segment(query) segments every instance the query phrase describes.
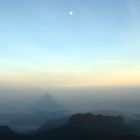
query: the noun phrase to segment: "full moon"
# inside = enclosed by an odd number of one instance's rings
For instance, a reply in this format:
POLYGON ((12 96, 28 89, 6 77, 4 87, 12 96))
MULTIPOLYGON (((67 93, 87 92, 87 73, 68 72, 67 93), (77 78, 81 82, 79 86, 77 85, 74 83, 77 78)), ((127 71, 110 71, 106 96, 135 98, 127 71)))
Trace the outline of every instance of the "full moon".
POLYGON ((69 15, 73 15, 74 13, 75 12, 71 11, 70 10, 69 15))

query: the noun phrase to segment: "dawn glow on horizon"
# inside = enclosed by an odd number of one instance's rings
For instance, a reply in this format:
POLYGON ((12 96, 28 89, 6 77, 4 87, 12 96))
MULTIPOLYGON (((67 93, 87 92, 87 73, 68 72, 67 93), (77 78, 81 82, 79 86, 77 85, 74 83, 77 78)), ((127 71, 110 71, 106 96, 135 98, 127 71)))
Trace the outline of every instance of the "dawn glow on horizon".
POLYGON ((85 0, 73 0, 69 1, 63 0, 16 0, 1 0, 0 3, 0 48, 0 86, 27 87, 83 87, 116 86, 140 86, 140 10, 140 0, 85 0))

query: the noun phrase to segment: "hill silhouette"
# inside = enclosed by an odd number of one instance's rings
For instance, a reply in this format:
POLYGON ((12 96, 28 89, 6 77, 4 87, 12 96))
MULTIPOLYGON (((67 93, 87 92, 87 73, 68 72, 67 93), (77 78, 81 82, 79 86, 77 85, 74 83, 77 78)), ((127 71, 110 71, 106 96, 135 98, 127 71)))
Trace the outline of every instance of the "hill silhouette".
POLYGON ((42 132, 36 135, 36 138, 42 139, 55 140, 59 139, 62 140, 68 139, 69 140, 74 140, 72 139, 79 140, 89 140, 93 139, 100 140, 106 139, 115 140, 123 140, 121 139, 131 140, 140 139, 140 137, 138 137, 134 135, 135 131, 136 130, 126 124, 121 116, 115 116, 117 117, 111 116, 94 115, 89 113, 87 114, 76 114, 70 117, 70 118, 67 124, 63 127, 42 132))
POLYGON ((30 138, 30 136, 26 136, 24 135, 18 134, 14 132, 7 126, 0 126, 0 140, 29 140, 30 138))
POLYGON ((0 139, 5 140, 51 140, 140 140, 140 137, 135 135, 135 129, 130 126, 127 124, 125 122, 121 116, 110 116, 94 115, 89 113, 87 114, 76 114, 70 117, 67 124, 59 128, 52 129, 48 130, 44 130, 39 133, 35 134, 31 136, 20 135, 13 132, 8 128, 4 126, 2 130, 7 130, 5 131, 8 133, 4 133, 4 131, 1 133, 0 134, 0 139))
POLYGON ((118 116, 108 116, 98 115, 94 115, 89 113, 87 114, 78 114, 74 115, 70 118, 68 123, 67 126, 68 127, 73 128, 71 129, 76 129, 87 132, 88 133, 92 132, 92 134, 96 134, 100 133, 105 134, 123 134, 132 133, 134 131, 133 128, 126 124, 123 118, 124 117, 118 116))
POLYGON ((15 133, 7 126, 0 126, 0 134, 5 133, 15 133))
POLYGON ((114 110, 109 109, 111 110, 108 109, 105 109, 103 110, 97 110, 93 111, 93 114, 107 116, 122 116, 123 115, 120 111, 114 110))

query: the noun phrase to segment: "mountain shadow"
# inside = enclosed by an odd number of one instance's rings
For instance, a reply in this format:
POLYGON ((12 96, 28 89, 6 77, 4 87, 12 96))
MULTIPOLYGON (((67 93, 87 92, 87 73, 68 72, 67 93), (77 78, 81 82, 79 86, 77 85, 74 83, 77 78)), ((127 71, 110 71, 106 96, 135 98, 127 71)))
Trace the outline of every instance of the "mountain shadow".
POLYGON ((40 110, 41 111, 60 111, 64 110, 63 106, 56 100, 51 96, 51 95, 47 94, 45 95, 37 102, 33 105, 34 110, 36 111, 40 110))
POLYGON ((31 140, 31 137, 29 136, 18 134, 14 132, 7 126, 0 126, 0 140, 31 140))

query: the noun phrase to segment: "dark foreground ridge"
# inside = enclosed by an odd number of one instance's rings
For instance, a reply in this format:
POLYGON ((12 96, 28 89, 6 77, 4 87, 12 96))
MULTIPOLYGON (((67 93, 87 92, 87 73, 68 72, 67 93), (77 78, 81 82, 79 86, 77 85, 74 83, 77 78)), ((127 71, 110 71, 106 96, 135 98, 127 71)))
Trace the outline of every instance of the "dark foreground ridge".
POLYGON ((30 136, 28 135, 20 135, 15 133, 6 126, 4 127, 0 127, 0 140, 140 140, 140 137, 136 135, 138 133, 136 129, 126 124, 121 116, 115 116, 117 117, 111 116, 94 115, 89 113, 87 114, 78 114, 71 116, 67 123, 62 127, 54 129, 44 130, 36 134, 30 136))

